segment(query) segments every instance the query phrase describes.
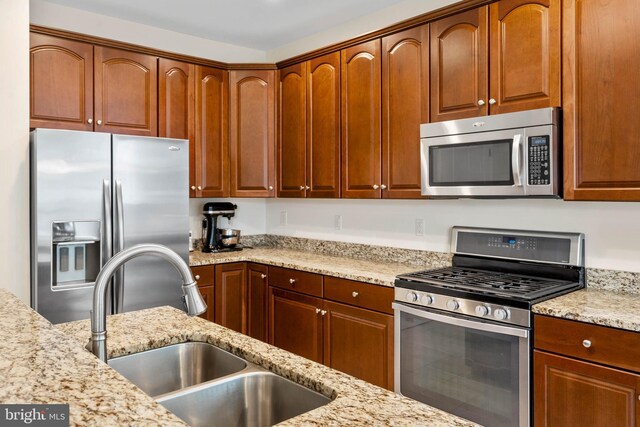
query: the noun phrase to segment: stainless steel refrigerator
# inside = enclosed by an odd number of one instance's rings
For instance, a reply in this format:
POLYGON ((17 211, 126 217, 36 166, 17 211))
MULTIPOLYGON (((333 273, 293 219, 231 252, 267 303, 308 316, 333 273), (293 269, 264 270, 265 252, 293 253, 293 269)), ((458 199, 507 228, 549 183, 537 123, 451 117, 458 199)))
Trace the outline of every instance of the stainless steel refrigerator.
MULTIPOLYGON (((115 253, 140 243, 155 243, 169 246, 188 262, 188 141, 184 140, 47 129, 36 129, 31 132, 31 280, 31 306, 53 323, 89 318, 91 308, 94 283, 101 266, 115 253)), ((111 314, 169 304, 182 309, 180 277, 171 265, 160 259, 143 256, 128 262, 112 281, 109 302, 111 314)))

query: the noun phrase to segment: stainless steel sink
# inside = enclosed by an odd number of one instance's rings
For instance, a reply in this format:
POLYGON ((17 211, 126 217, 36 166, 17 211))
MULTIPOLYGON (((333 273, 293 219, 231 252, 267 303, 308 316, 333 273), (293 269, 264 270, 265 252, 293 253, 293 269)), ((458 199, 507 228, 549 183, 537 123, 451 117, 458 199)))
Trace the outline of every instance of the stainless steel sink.
POLYGON ((196 342, 187 342, 112 359, 108 361, 109 365, 140 388, 149 395, 154 397, 239 372, 247 367, 247 363, 242 359, 208 343, 196 342))
POLYGON ((327 404, 332 400, 323 395, 269 372, 258 371, 239 374, 207 385, 161 397, 157 401, 193 427, 202 426, 248 426, 255 427, 270 426, 327 404))

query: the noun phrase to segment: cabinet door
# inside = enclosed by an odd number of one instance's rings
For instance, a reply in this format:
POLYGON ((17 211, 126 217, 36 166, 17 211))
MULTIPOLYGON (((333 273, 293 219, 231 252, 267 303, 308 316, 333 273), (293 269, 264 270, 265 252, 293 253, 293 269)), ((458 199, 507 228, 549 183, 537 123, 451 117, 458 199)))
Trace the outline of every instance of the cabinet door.
POLYGON ((307 197, 314 198, 340 198, 340 83, 340 52, 335 52, 308 61, 307 94, 307 157, 306 161, 307 169, 307 184, 310 188, 307 192, 307 197))
POLYGON ((636 397, 640 391, 640 376, 631 373, 573 359, 550 354, 535 350, 534 355, 534 418, 535 426, 565 427, 584 426, 619 426, 636 427, 640 426, 640 418, 637 414, 640 409, 640 402, 636 397))
POLYGON ((189 140, 189 174, 190 196, 195 197, 195 147, 194 86, 194 65, 182 62, 159 58, 158 65, 158 121, 159 127, 158 136, 189 140))
POLYGON ((279 71, 278 151, 278 168, 279 172, 278 187, 278 197, 305 197, 307 181, 306 174, 306 71, 307 63, 299 63, 283 69, 279 71))
POLYGON ((488 114, 488 69, 487 60, 488 54, 487 7, 485 6, 435 21, 430 24, 431 62, 431 122, 480 116, 488 114))
POLYGON ((199 286, 199 289, 204 301, 207 306, 207 310, 198 317, 200 317, 210 321, 215 321, 214 314, 215 310, 214 303, 214 285, 208 286, 199 286))
POLYGON ((495 114, 556 106, 560 106, 560 0, 501 0, 490 5, 490 113, 495 114))
POLYGON ((248 300, 247 323, 247 334, 252 337, 266 342, 268 337, 267 322, 268 294, 267 296, 268 288, 268 267, 263 265, 251 263, 247 264, 248 288, 248 300))
POLYGON ((30 128, 40 127, 90 131, 93 129, 93 45, 39 34, 30 33, 30 128))
POLYGON ((247 314, 247 300, 246 263, 232 263, 230 264, 221 264, 215 266, 215 322, 232 330, 242 333, 246 333, 247 329, 246 324, 247 314))
POLYGON ((293 353, 322 364, 323 357, 322 346, 323 325, 321 312, 322 306, 322 299, 279 289, 269 286, 269 343, 293 353))
POLYGON ((382 39, 382 172, 382 198, 421 198, 420 142, 420 124, 429 122, 429 25, 422 26, 391 35, 382 39))
POLYGON ((228 123, 228 88, 229 78, 228 71, 204 66, 196 66, 195 91, 196 104, 195 149, 195 184, 197 197, 229 197, 229 156, 228 123))
POLYGON ((157 106, 157 57, 133 52, 99 46, 95 46, 94 51, 95 116, 96 131, 112 133, 147 136, 158 136, 157 119, 158 115, 157 106))
POLYGON ((342 198, 381 198, 381 158, 380 153, 381 145, 380 114, 381 94, 380 61, 381 43, 379 39, 341 50, 342 138, 342 198))
POLYGON ((333 302, 325 301, 323 306, 326 311, 324 323, 324 364, 328 366, 387 389, 393 390, 393 316, 333 302))
POLYGON ((601 1, 563 0, 563 46, 562 61, 564 174, 565 172, 564 198, 574 200, 627 200, 640 201, 640 147, 637 139, 640 132, 640 121, 637 116, 640 109, 640 86, 637 81, 640 68, 640 11, 638 0, 601 1))
POLYGON ((235 70, 230 72, 230 149, 231 197, 275 197, 275 192, 275 87, 275 71, 267 70, 235 70))

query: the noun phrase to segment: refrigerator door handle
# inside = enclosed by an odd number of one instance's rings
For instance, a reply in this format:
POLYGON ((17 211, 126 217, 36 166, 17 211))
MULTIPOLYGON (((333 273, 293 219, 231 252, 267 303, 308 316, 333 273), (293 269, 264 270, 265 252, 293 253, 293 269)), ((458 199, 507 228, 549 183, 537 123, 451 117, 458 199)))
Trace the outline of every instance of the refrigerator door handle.
POLYGON ((110 180, 105 179, 103 182, 103 231, 102 240, 103 244, 101 266, 103 266, 110 258, 112 254, 112 212, 111 197, 110 180))
MULTIPOLYGON (((124 218, 122 192, 122 184, 120 180, 115 180, 115 224, 116 228, 115 233, 116 240, 115 244, 114 255, 124 249, 124 218)), ((114 276, 114 313, 119 313, 123 312, 124 298, 124 290, 123 286, 124 276, 124 267, 121 267, 118 272, 114 276)))

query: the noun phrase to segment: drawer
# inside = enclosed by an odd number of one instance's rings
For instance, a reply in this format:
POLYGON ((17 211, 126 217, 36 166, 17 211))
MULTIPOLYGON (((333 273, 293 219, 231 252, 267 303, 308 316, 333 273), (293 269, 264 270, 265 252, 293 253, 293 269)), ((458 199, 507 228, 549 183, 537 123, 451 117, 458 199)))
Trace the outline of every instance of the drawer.
POLYGON ((391 305, 394 298, 394 288, 326 276, 324 286, 325 298, 331 300, 386 313, 393 314, 391 305))
POLYGON ((633 371, 640 372, 640 333, 547 316, 534 315, 534 347, 539 349, 633 371), (590 341, 590 346, 585 346, 584 340, 590 341))
POLYGON ((280 288, 318 297, 323 297, 323 279, 322 275, 304 272, 285 268, 275 267, 269 267, 269 272, 268 281, 270 286, 274 286, 280 288))
POLYGON ((215 270, 215 265, 207 265, 205 266, 195 266, 191 267, 193 275, 199 286, 206 286, 214 284, 215 270), (196 277, 199 276, 200 278, 196 277))

